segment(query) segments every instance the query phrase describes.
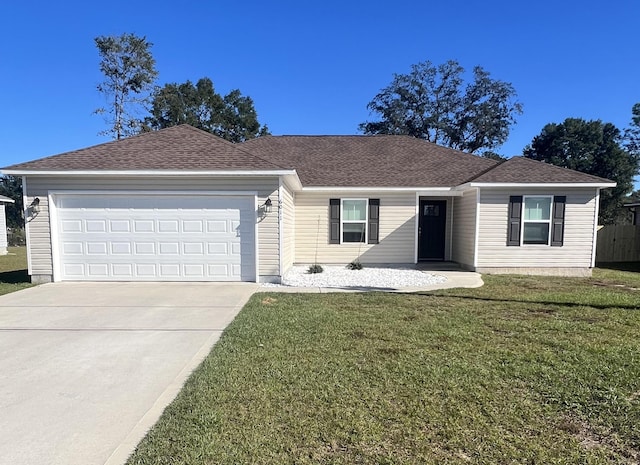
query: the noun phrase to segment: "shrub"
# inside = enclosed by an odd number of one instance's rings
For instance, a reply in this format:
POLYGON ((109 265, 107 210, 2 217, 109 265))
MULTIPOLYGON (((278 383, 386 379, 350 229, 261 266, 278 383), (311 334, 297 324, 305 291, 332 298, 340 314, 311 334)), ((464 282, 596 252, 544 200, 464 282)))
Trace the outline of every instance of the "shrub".
POLYGON ((24 229, 18 228, 8 228, 7 231, 8 235, 7 236, 8 245, 13 247, 14 246, 24 246, 26 243, 26 238, 24 229))
POLYGON ((363 265, 362 264, 357 258, 356 260, 354 260, 347 265, 347 268, 351 270, 359 270, 363 269, 363 265))
POLYGON ((317 264, 313 264, 307 269, 308 274, 314 274, 321 273, 323 272, 323 268, 321 265, 317 264))

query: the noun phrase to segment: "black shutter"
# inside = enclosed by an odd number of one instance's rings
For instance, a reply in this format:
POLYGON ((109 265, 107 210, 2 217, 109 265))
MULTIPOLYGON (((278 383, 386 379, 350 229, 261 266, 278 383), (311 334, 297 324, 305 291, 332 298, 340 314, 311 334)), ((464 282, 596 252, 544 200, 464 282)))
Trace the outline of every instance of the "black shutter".
POLYGON ((330 216, 329 220, 330 225, 329 238, 329 244, 340 244, 340 199, 330 199, 330 216))
POLYGON ((509 205, 508 233, 507 246, 520 246, 521 215, 522 209, 522 196, 510 196, 509 205))
POLYGON ((380 199, 369 199, 369 220, 368 243, 371 244, 375 244, 379 243, 379 213, 380 199))
POLYGON ((554 196, 554 200, 552 212, 551 246, 563 246, 564 226, 565 209, 566 201, 566 196, 554 196))

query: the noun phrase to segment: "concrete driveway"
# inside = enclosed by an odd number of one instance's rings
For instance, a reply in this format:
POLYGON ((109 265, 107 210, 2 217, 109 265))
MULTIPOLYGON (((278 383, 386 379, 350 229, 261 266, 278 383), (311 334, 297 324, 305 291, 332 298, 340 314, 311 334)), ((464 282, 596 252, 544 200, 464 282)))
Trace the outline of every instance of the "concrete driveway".
POLYGON ((0 464, 65 464, 63 465, 121 464, 179 391, 187 377, 208 353, 219 337, 258 286, 250 283, 56 283, 39 286, 0 297, 0 451, 0 464))

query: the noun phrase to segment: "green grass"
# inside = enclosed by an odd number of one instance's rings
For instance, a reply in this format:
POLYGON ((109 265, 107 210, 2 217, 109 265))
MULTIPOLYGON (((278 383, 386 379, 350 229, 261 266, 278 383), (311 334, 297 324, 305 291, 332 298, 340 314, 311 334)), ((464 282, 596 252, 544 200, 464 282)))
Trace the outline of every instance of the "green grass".
POLYGON ((315 464, 495 463, 586 464, 635 463, 640 457, 640 295, 640 274, 596 269, 593 278, 552 278, 485 275, 486 286, 478 289, 457 289, 410 295, 379 293, 351 294, 256 294, 241 312, 129 460, 128 464, 315 464))
POLYGON ((32 286, 27 271, 26 247, 9 247, 7 255, 0 255, 0 295, 6 294, 12 292, 32 286))

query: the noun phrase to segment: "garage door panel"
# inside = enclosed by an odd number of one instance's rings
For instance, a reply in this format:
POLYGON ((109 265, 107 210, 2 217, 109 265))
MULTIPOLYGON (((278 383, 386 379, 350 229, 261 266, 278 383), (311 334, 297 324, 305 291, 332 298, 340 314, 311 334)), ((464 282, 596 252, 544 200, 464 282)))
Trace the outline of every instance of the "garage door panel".
POLYGON ((151 233, 155 232, 155 221, 153 220, 134 220, 134 230, 138 233, 151 233))
POLYGON ((186 233, 202 233, 204 229, 203 226, 203 222, 200 220, 186 220, 182 222, 183 228, 183 232, 186 233))
POLYGON ((188 255, 200 255, 200 256, 204 255, 204 244, 199 242, 183 242, 182 244, 183 250, 183 254, 188 255))
POLYGON ((253 197, 189 196, 184 197, 142 195, 119 196, 91 195, 79 196, 61 195, 56 200, 58 222, 59 268, 62 280, 181 280, 214 281, 255 280, 255 202, 253 197))
POLYGON ((131 244, 128 242, 112 242, 110 243, 111 249, 111 254, 116 255, 131 255, 131 249, 132 251, 131 244))
POLYGON ((72 219, 70 220, 65 220, 61 221, 60 226, 60 231, 64 233, 83 232, 83 222, 78 219, 72 219))
MULTIPOLYGON (((131 231, 130 222, 129 220, 115 219, 117 220, 109 220, 109 231, 112 233, 128 233, 131 231)), ((90 232, 104 232, 102 231, 87 231, 90 232)))
POLYGON ((227 226, 227 222, 223 220, 210 220, 206 222, 207 226, 207 232, 212 233, 226 233, 229 229, 227 226))
POLYGON ((84 223, 84 231, 88 233, 102 233, 106 232, 106 221, 102 220, 86 220, 84 223))
POLYGON ((170 278, 178 278, 181 276, 180 271, 180 263, 161 263, 159 266, 159 276, 165 278, 169 277, 170 278))
POLYGON ((134 248, 136 255, 156 255, 156 246, 155 242, 134 242, 134 248))
POLYGON ((103 256, 107 255, 107 248, 108 246, 106 242, 98 243, 92 242, 88 242, 90 243, 86 243, 86 255, 98 255, 103 256))
POLYGON ((156 264, 146 264, 136 263, 135 266, 136 273, 136 277, 143 278, 153 278, 157 277, 156 264))
POLYGON ((175 233, 179 232, 179 224, 177 220, 159 220, 158 223, 158 233, 162 234, 165 233, 175 233))
POLYGON ((113 264, 111 270, 112 268, 112 273, 114 277, 123 278, 131 278, 134 276, 133 269, 133 264, 113 264))
POLYGON ((73 278, 82 278, 85 274, 84 265, 80 263, 66 263, 62 265, 63 269, 63 274, 68 277, 73 278))
POLYGON ((160 242, 158 245, 158 255, 178 255, 180 246, 178 242, 160 242))
POLYGON ((83 250, 83 243, 81 242, 66 242, 62 244, 63 252, 66 255, 81 255, 84 253, 83 250))
POLYGON ((89 277, 96 278, 103 278, 109 276, 109 263, 91 263, 87 265, 87 273, 89 277))

